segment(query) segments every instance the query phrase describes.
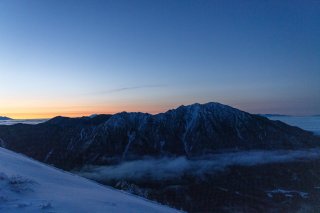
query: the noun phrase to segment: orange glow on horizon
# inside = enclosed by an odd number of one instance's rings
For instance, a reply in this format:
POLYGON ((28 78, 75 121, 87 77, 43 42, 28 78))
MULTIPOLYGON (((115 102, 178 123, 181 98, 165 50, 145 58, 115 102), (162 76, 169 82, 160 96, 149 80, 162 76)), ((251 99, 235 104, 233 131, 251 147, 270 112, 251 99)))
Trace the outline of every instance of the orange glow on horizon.
POLYGON ((112 107, 89 107, 85 108, 75 107, 73 111, 70 108, 66 109, 55 110, 50 108, 40 108, 36 109, 36 108, 22 110, 20 109, 10 110, 6 110, 8 112, 1 112, 1 111, 5 111, 0 109, 0 115, 1 116, 5 116, 9 117, 13 119, 49 119, 58 116, 72 117, 76 117, 89 116, 93 114, 114 114, 125 111, 130 112, 143 112, 147 113, 154 114, 160 113, 168 110, 174 107, 148 106, 114 106, 112 107))

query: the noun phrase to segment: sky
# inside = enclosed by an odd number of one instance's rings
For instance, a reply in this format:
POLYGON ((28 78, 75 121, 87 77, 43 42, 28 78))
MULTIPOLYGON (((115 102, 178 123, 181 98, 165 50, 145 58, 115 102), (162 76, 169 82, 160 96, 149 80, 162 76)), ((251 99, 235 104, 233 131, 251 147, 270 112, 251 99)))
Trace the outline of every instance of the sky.
POLYGON ((0 115, 16 118, 48 118, 60 115, 76 117, 85 115, 126 111, 140 111, 152 113, 162 112, 175 107, 195 103, 218 102, 230 105, 252 113, 270 113, 300 115, 320 114, 320 0, 262 1, 244 0, 105 0, 0 0, 0 115))

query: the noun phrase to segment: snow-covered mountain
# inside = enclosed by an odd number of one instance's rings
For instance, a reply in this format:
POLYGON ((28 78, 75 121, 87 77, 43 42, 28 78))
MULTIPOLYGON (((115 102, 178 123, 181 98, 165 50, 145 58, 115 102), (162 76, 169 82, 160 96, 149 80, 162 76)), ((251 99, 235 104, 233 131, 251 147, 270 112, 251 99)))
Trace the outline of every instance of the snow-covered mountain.
POLYGON ((11 118, 3 116, 0 116, 0 120, 13 120, 11 118))
POLYGON ((99 115, 77 118, 56 117, 46 122, 35 125, 19 124, 8 126, 0 126, 0 146, 13 150, 65 170, 80 174, 104 184, 113 186, 161 203, 191 212, 210 212, 214 209, 218 212, 295 212, 303 207, 317 209, 320 198, 319 183, 320 169, 319 154, 308 151, 320 147, 320 138, 311 132, 260 116, 251 114, 219 103, 185 105, 156 115, 144 113, 130 113, 124 112, 113 115, 99 115), (301 195, 307 193, 308 197, 301 195))
POLYGON ((26 157, 0 147, 0 212, 13 213, 20 213, 52 212, 69 213, 74 212, 81 213, 122 212, 126 213, 130 212, 145 213, 149 212, 152 213, 158 212, 169 213, 179 212, 179 211, 160 205, 132 195, 103 186, 91 181, 75 175, 61 171, 30 159, 26 157))
POLYGON ((93 117, 73 118, 57 117, 37 125, 26 125, 0 126, 0 145, 17 152, 23 153, 36 159, 66 169, 71 169, 84 164, 111 164, 126 160, 130 160, 148 156, 158 157, 163 156, 186 156, 190 158, 228 150, 230 151, 262 149, 266 150, 310 148, 320 144, 320 139, 311 133, 278 121, 272 121, 264 117, 247 113, 219 103, 210 103, 206 104, 196 104, 185 106, 163 113, 152 115, 145 113, 128 113, 124 112, 113 115, 98 115, 93 117))

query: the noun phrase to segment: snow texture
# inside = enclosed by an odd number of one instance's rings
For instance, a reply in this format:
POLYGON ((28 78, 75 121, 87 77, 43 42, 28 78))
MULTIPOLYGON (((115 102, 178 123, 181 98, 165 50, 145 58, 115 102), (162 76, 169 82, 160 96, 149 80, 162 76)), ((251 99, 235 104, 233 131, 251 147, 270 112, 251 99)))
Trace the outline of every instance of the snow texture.
POLYGON ((290 197, 288 198, 294 197, 294 195, 299 195, 300 197, 305 199, 309 197, 309 194, 308 193, 294 190, 275 189, 273 190, 267 191, 267 196, 271 198, 274 197, 275 194, 282 194, 286 197, 290 197))
POLYGON ((171 213, 179 211, 126 193, 103 186, 86 179, 51 167, 5 149, 0 148, 0 212, 12 213, 57 212, 55 213, 73 212, 82 213, 115 212, 119 213, 123 212, 138 213, 153 212, 151 213, 162 212, 171 213))

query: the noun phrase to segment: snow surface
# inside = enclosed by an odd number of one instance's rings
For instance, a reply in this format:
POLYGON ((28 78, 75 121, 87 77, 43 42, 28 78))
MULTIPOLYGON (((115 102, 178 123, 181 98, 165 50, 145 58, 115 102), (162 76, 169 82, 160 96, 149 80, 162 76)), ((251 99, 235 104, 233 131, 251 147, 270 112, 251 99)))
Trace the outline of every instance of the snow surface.
POLYGON ((153 212, 151 213, 162 212, 171 213, 179 211, 129 194, 124 192, 105 187, 87 179, 59 170, 36 161, 8 150, 0 148, 0 212, 12 213, 51 212, 61 213, 70 212, 85 213, 89 212, 91 213, 118 212, 142 213, 153 212))

